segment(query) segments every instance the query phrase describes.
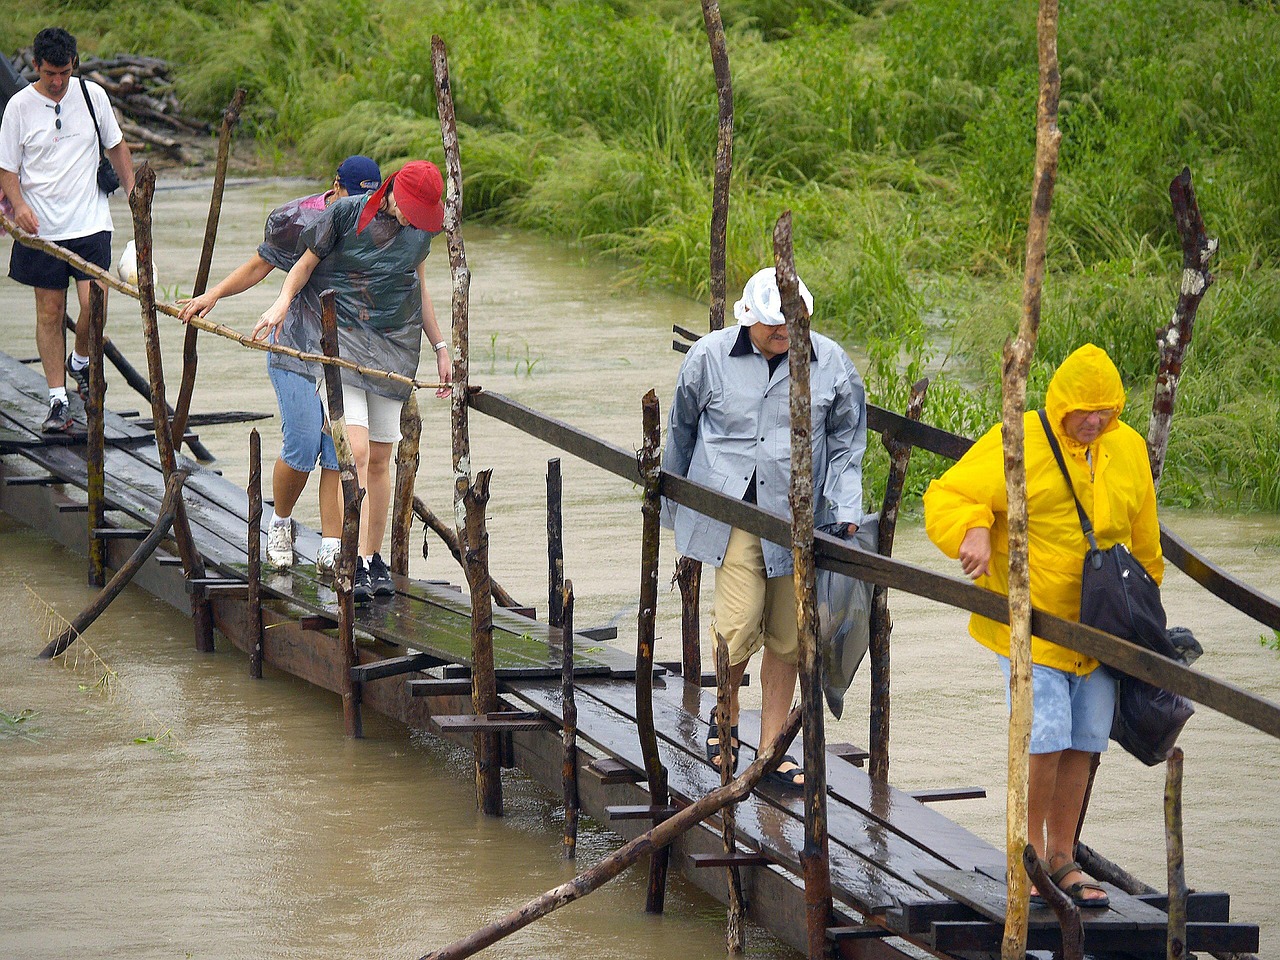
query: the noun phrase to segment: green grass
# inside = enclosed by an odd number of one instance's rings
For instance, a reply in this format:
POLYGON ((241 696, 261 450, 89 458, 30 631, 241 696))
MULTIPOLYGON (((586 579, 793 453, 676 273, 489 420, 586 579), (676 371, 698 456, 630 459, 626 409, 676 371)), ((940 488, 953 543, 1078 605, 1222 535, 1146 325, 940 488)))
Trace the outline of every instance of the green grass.
MULTIPOLYGON (((619 258, 627 280, 708 295, 708 225, 716 127, 715 89, 698 5, 674 0, 430 0, 407 8, 381 0, 153 0, 68 0, 56 6, 18 0, 6 35, 14 45, 54 20, 74 29, 88 52, 133 51, 179 61, 178 94, 212 120, 237 85, 251 91, 244 124, 265 158, 326 174, 346 153, 366 152, 389 166, 412 157, 442 158, 429 56, 432 33, 446 39, 460 131, 467 217, 526 227, 619 258)), ((724 8, 737 108, 728 261, 730 291, 771 258, 770 229, 783 208, 794 211, 797 266, 816 297, 815 325, 864 352, 871 398, 901 408, 909 382, 926 370, 934 375, 925 418, 975 436, 999 415, 999 347, 1017 324, 1034 140, 1035 5, 1024 0, 741 0, 724 8)), ((1051 222, 1044 316, 1028 399, 1038 403, 1055 364, 1087 339, 1111 352, 1130 392, 1125 419, 1144 432, 1153 384, 1156 330, 1172 313, 1182 261, 1166 188, 1184 164, 1191 167, 1208 228, 1222 242, 1218 281, 1206 296, 1185 370, 1161 494, 1165 502, 1280 511, 1280 92, 1266 77, 1280 76, 1280 24, 1275 3, 1200 0, 1194 14, 1140 0, 1082 0, 1061 12, 1063 147, 1051 222)), ((908 485, 914 495, 945 463, 918 455, 908 485)), ((872 455, 873 483, 882 475, 883 456, 872 455)))

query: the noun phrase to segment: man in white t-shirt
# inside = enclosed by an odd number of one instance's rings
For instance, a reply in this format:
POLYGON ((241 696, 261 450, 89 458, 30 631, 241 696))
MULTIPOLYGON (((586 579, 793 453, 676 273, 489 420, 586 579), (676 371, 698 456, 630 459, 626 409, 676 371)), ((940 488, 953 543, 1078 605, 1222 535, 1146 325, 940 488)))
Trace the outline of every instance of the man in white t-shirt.
MULTIPOLYGON (((0 124, 0 190, 13 206, 15 223, 28 232, 54 242, 104 269, 110 268, 112 222, 107 197, 98 187, 99 139, 127 194, 135 185, 132 158, 105 92, 99 85, 71 76, 78 65, 76 39, 63 28, 48 28, 35 35, 33 49, 37 80, 10 98, 0 124)), ((34 288, 37 320, 36 341, 50 391, 50 410, 41 428, 46 432, 66 431, 72 423, 66 388, 66 373, 70 373, 83 400, 87 397, 89 276, 51 255, 14 242, 8 276, 34 288), (66 295, 69 280, 74 279, 81 308, 75 345, 64 366, 66 295)))

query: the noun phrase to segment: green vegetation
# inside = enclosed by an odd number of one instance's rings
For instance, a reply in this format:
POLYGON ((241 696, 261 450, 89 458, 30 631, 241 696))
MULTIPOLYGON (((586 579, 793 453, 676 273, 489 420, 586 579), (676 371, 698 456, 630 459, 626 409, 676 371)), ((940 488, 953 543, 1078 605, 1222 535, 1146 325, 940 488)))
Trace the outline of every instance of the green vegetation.
MULTIPOLYGON (((7 34, 13 44, 55 19, 77 32, 86 50, 147 52, 183 63, 179 94, 213 118, 238 84, 251 91, 246 123, 267 156, 325 173, 348 152, 367 152, 383 162, 440 154, 429 47, 432 32, 448 42, 466 182, 466 215, 531 228, 619 258, 633 282, 665 284, 705 299, 716 101, 700 10, 691 0, 428 0, 408 7, 379 0, 111 0, 68 0, 56 7, 18 0, 7 34)), ((817 297, 817 327, 866 350, 869 392, 876 401, 900 409, 908 383, 924 371, 937 375, 925 411, 928 420, 975 436, 998 417, 999 347, 1016 324, 1034 137, 1035 4, 1029 0, 744 0, 724 4, 737 107, 729 260, 730 290, 770 257, 769 230, 784 207, 795 213, 798 268, 817 297)), ((1030 402, 1040 401, 1050 372, 1073 347, 1091 339, 1112 353, 1131 392, 1125 419, 1145 433, 1155 360, 1154 332, 1173 312, 1181 259, 1165 188, 1185 163, 1191 167, 1209 231, 1222 240, 1217 282, 1204 300, 1184 378, 1162 491, 1166 502, 1280 510, 1280 95, 1280 16, 1270 0, 1201 0, 1193 12, 1136 0, 1082 0, 1064 9, 1061 24, 1063 149, 1050 233, 1050 275, 1030 402)), ((915 493, 941 464, 921 456, 912 472, 915 493)))

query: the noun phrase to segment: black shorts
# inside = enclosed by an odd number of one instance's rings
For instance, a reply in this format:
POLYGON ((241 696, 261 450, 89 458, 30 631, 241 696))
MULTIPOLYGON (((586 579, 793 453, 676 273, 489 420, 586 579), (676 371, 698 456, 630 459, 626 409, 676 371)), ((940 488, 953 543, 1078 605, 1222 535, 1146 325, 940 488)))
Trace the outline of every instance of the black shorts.
MULTIPOLYGON (((12 247, 9 277, 21 284, 38 288, 65 291, 71 278, 78 281, 92 279, 89 275, 52 255, 24 245, 15 241, 12 247)), ((103 231, 84 237, 55 241, 58 245, 78 255, 88 262, 105 269, 111 269, 111 231, 103 231)))

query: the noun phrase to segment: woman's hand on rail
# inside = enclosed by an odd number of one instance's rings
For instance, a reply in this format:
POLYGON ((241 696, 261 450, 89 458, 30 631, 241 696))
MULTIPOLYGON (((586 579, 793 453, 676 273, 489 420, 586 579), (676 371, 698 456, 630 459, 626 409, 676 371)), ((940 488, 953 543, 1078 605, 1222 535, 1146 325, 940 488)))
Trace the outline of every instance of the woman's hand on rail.
MULTIPOLYGON (((439 383, 444 384, 451 384, 453 380, 452 362, 449 356, 449 351, 447 346, 435 351, 436 355, 439 383)), ((438 398, 451 397, 452 390, 446 386, 442 386, 435 391, 438 398)))
POLYGON ((251 335, 253 340, 260 340, 265 338, 274 339, 274 333, 282 325, 287 313, 289 301, 280 297, 263 313, 254 328, 251 335))
POLYGON ((958 553, 963 572, 975 580, 990 573, 989 564, 992 550, 990 527, 976 527, 968 530, 963 538, 958 553))

